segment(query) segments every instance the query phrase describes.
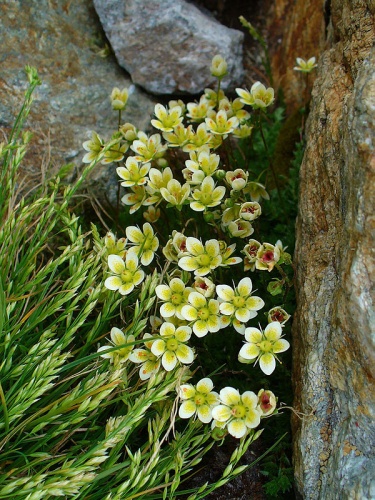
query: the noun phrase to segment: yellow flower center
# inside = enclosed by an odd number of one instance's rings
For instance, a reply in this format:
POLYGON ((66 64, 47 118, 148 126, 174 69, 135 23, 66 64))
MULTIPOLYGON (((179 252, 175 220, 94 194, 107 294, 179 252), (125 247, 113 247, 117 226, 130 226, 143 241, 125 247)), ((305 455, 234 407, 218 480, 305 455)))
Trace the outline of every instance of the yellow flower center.
POLYGON ((259 349, 264 352, 268 352, 272 351, 272 343, 266 339, 258 344, 259 349))
POLYGON ((179 294, 176 293, 171 296, 171 301, 173 305, 177 305, 181 304, 182 300, 182 296, 179 294))
POLYGON ((195 404, 198 406, 200 406, 205 403, 205 399, 204 395, 200 394, 197 394, 195 397, 195 404))
POLYGON ((203 254, 199 256, 199 263, 203 266, 208 266, 211 260, 208 254, 203 254))
POLYGON ((243 418, 246 414, 246 410, 244 406, 240 405, 235 405, 232 409, 231 411, 232 415, 236 418, 243 418))
POLYGON ((131 271, 127 270, 126 270, 122 272, 121 277, 122 281, 126 283, 131 282, 133 277, 133 273, 131 271))
POLYGON ((202 308, 202 309, 198 311, 198 317, 202 320, 207 320, 210 315, 208 308, 202 308))
POLYGON ((166 343, 166 350, 172 351, 176 351, 178 347, 179 343, 175 338, 170 338, 172 339, 168 339, 166 343))
POLYGON ((233 299, 233 303, 234 307, 238 308, 242 308, 245 304, 245 300, 244 298, 239 296, 235 296, 233 299))

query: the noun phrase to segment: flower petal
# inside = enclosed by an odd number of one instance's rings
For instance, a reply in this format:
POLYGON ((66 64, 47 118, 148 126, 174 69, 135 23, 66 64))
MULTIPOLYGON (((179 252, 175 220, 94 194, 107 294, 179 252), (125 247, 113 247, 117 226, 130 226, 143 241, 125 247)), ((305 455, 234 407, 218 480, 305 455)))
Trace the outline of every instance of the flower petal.
POLYGON ((260 357, 259 364, 262 371, 267 375, 268 375, 272 374, 275 369, 276 365, 275 357, 274 357, 272 353, 265 353, 260 357))
POLYGON ((253 343, 257 343, 261 342, 263 337, 261 331, 256 328, 252 327, 248 327, 245 331, 245 337, 247 341, 253 343))
POLYGON ((164 340, 162 339, 156 339, 153 343, 151 347, 151 352, 156 356, 161 356, 165 351, 166 345, 164 340))
POLYGON ((251 343, 247 343, 242 346, 242 347, 239 352, 239 356, 240 356, 246 359, 252 360, 257 358, 260 352, 260 351, 259 347, 255 344, 251 343))
POLYGON ((234 296, 234 292, 232 288, 230 286, 226 285, 217 285, 216 288, 216 292, 219 297, 223 300, 227 302, 231 302, 234 296))
POLYGON ((240 400, 240 396, 239 392, 235 389, 231 387, 226 387, 220 390, 220 398, 223 403, 229 406, 235 405, 239 404, 240 400))
POLYGON ((230 434, 234 437, 239 438, 243 437, 246 433, 247 431, 247 427, 245 423, 242 419, 235 419, 229 423, 227 427, 229 434, 230 434))
POLYGON ((238 293, 243 297, 247 297, 251 293, 252 289, 252 282, 250 278, 249 277, 245 277, 238 283, 237 288, 238 293))
POLYGON ((280 353, 286 351, 290 346, 289 342, 284 339, 280 339, 274 343, 273 346, 273 352, 276 353, 280 353))
POLYGON ((117 290, 121 287, 122 283, 122 281, 120 277, 116 276, 110 276, 112 277, 108 277, 105 281, 105 287, 110 290, 117 290))
POLYGON ((125 269, 125 264, 123 259, 117 255, 112 254, 108 256, 108 265, 111 271, 117 274, 121 274, 125 269))
POLYGON ((197 391, 198 391, 202 393, 207 394, 212 391, 213 387, 213 383, 211 379, 209 378, 203 378, 197 383, 196 387, 197 391))
POLYGON ((194 401, 192 400, 187 400, 182 403, 179 409, 179 414, 180 418, 189 418, 195 413, 196 409, 196 405, 194 401))
POLYGON ((229 407, 224 405, 218 405, 212 409, 212 414, 213 418, 219 422, 226 422, 232 416, 231 411, 229 407))
POLYGON ((260 423, 260 415, 261 417, 259 410, 255 409, 247 410, 245 422, 247 427, 250 428, 256 428, 260 423))
POLYGON ((183 344, 180 344, 175 352, 178 359, 181 363, 185 364, 189 364, 193 362, 194 360, 194 353, 192 349, 188 346, 183 344))
POLYGON ((194 387, 190 384, 185 384, 180 386, 180 390, 179 394, 180 398, 186 400, 194 397, 196 393, 196 391, 194 387))
POLYGON ((163 355, 162 360, 162 364, 164 368, 166 371, 170 371, 174 369, 177 363, 177 358, 176 354, 172 351, 166 351, 163 355))
POLYGON ((197 415, 200 421, 204 423, 208 423, 211 422, 212 418, 212 411, 209 405, 203 404, 205 405, 198 406, 197 411, 197 415))
POLYGON ((277 321, 275 321, 268 324, 264 331, 264 336, 270 341, 278 341, 282 333, 282 328, 281 324, 277 321))

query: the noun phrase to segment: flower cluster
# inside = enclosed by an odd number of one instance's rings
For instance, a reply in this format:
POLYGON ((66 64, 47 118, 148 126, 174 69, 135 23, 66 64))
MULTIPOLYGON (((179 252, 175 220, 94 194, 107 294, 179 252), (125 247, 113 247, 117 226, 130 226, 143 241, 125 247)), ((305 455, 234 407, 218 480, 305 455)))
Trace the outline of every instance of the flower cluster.
MULTIPOLYGON (((274 102, 274 91, 259 82, 254 83, 250 90, 236 89, 238 97, 230 100, 219 87, 227 71, 227 64, 220 55, 212 60, 211 73, 218 81, 218 90, 207 89, 197 102, 170 101, 167 105, 156 104, 151 122, 156 133, 147 134, 129 123, 121 124, 108 145, 94 132, 91 140, 84 143, 86 154, 83 161, 116 162, 120 185, 126 190, 121 199, 130 214, 139 215, 143 206, 144 226, 130 225, 125 228, 125 237, 118 239, 110 231, 104 239, 103 250, 107 274, 104 285, 108 292, 120 293, 129 309, 139 312, 147 294, 148 275, 154 274, 154 283, 147 307, 154 303, 156 316, 150 316, 149 331, 145 333, 147 322, 135 333, 126 334, 117 328, 111 330, 111 345, 98 348, 100 355, 114 365, 125 363, 139 365, 139 379, 155 385, 171 373, 185 373, 177 388, 181 404, 178 415, 183 419, 197 418, 204 423, 211 423, 213 429, 222 429, 240 439, 259 425, 262 418, 271 415, 276 409, 276 398, 270 390, 240 392, 232 387, 226 387, 215 393, 212 380, 206 377, 193 384, 187 382, 193 375, 190 368, 197 356, 196 342, 204 336, 222 335, 222 329, 233 335, 242 334, 244 342, 237 355, 240 363, 258 365, 267 376, 275 370, 278 355, 288 349, 289 344, 283 337, 283 329, 290 316, 281 306, 274 306, 266 314, 269 324, 262 330, 252 323, 267 302, 258 295, 248 274, 260 271, 282 271, 281 266, 291 261, 280 240, 273 244, 256 240, 263 211, 262 200, 269 200, 269 195, 259 176, 254 176, 249 166, 239 163, 229 152, 252 134, 260 118, 274 102)), ((128 93, 114 88, 111 99, 113 109, 120 111, 126 106, 128 93)))

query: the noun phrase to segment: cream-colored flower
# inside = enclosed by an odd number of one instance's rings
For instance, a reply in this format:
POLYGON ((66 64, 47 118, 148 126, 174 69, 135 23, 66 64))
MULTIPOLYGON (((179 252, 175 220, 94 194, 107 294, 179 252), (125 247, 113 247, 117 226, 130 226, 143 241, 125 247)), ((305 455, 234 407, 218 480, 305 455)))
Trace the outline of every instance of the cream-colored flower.
POLYGON ((211 75, 220 79, 222 79, 227 73, 227 63, 225 59, 220 55, 215 55, 212 60, 210 69, 211 73, 211 75))
POLYGON ((246 435, 249 429, 255 429, 260 423, 261 413, 258 407, 258 398, 255 393, 251 391, 247 391, 240 395, 239 391, 231 387, 225 387, 220 392, 220 404, 212 409, 212 415, 215 420, 222 423, 226 423, 228 433, 237 438, 241 438, 246 435))
POLYGON ((181 185, 177 180, 173 179, 168 182, 167 186, 160 189, 160 192, 163 197, 170 205, 175 206, 180 210, 184 203, 188 198, 190 194, 190 185, 186 183, 181 185))
POLYGON ((161 215, 161 212, 159 208, 156 208, 152 205, 151 204, 145 212, 143 212, 143 216, 146 220, 146 221, 150 223, 154 223, 158 221, 161 215))
POLYGON ((119 130, 121 134, 127 142, 131 144, 133 141, 137 139, 137 131, 136 127, 132 124, 128 122, 120 126, 119 130))
POLYGON ((290 315, 282 308, 278 306, 276 306, 269 310, 267 317, 269 323, 275 321, 279 322, 283 327, 290 317, 290 315))
POLYGON ((213 105, 208 102, 203 94, 200 99, 199 103, 188 103, 187 106, 188 114, 187 112, 187 117, 189 117, 191 121, 195 122, 199 122, 204 121, 209 111, 213 109, 213 108, 216 103, 213 105))
POLYGON ((207 145, 211 142, 213 138, 212 134, 208 132, 207 127, 205 123, 201 123, 197 128, 195 132, 193 130, 191 133, 187 144, 183 146, 183 151, 185 152, 198 151, 203 146, 207 145))
POLYGON ((234 131, 235 128, 239 125, 239 121, 237 117, 233 116, 228 119, 226 112, 223 109, 217 112, 216 116, 210 118, 206 118, 205 122, 209 131, 213 134, 218 135, 226 135, 234 131))
POLYGON ((152 353, 151 348, 154 341, 153 336, 146 332, 143 337, 144 343, 145 348, 137 348, 132 351, 129 356, 129 360, 135 363, 141 363, 139 374, 141 380, 148 380, 152 374, 156 373, 159 369, 161 364, 161 360, 154 354, 152 353))
POLYGON ((246 255, 245 260, 244 264, 245 264, 244 270, 246 271, 249 270, 253 271, 255 269, 255 265, 257 254, 258 251, 261 246, 261 243, 256 240, 252 239, 251 238, 245 246, 242 252, 246 255))
POLYGON ((147 187, 147 191, 149 194, 148 200, 154 204, 158 204, 163 198, 160 192, 161 188, 167 188, 168 182, 173 179, 173 174, 171 168, 167 167, 162 171, 155 168, 151 168, 149 172, 149 181, 147 187))
POLYGON ((147 194, 144 186, 131 186, 131 192, 123 196, 121 200, 124 204, 131 207, 128 213, 132 214, 136 211, 142 206, 147 206, 153 204, 152 201, 147 199, 147 194))
POLYGON ((168 143, 168 147, 182 147, 186 145, 191 139, 195 135, 191 125, 189 125, 186 129, 182 123, 174 127, 172 132, 164 132, 163 137, 168 143))
POLYGON ((277 403, 277 399, 272 391, 261 389, 258 393, 258 409, 259 409, 261 413, 261 417, 265 417, 270 415, 275 411, 277 403))
POLYGON ((245 188, 244 189, 244 193, 249 194, 250 194, 250 196, 252 201, 259 202, 261 198, 268 200, 270 199, 269 195, 266 190, 264 185, 261 184, 257 182, 248 182, 245 188))
POLYGON ((129 92, 128 88, 125 88, 121 90, 116 87, 112 89, 111 96, 110 96, 112 108, 115 110, 124 110, 126 106, 128 100, 129 92))
POLYGON ((227 229, 231 236, 235 237, 244 238, 248 237, 249 236, 254 232, 254 228, 252 227, 251 223, 242 219, 238 219, 234 221, 232 221, 227 225, 227 229))
POLYGON ((203 277, 197 276, 193 284, 193 289, 197 292, 201 293, 204 297, 208 298, 213 296, 215 291, 215 284, 209 279, 205 277, 203 277))
POLYGON ((126 247, 127 241, 125 238, 121 238, 117 240, 115 235, 110 231, 108 231, 104 239, 105 246, 107 254, 108 255, 115 254, 113 255, 118 255, 122 258, 124 258, 126 254, 126 247))
POLYGON ((226 174, 226 180, 230 186, 234 191, 239 191, 245 188, 247 181, 248 177, 248 173, 241 169, 237 169, 234 171, 228 171, 226 174))
POLYGON ((165 318, 169 318, 176 315, 179 319, 184 319, 181 313, 182 307, 187 304, 189 295, 194 290, 190 287, 186 287, 184 282, 178 278, 174 278, 170 280, 169 285, 163 284, 156 286, 155 292, 158 298, 164 302, 160 309, 160 314, 165 318))
POLYGON ((278 245, 274 245, 267 243, 263 243, 258 250, 256 258, 256 269, 261 270, 266 270, 271 272, 276 264, 280 258, 280 248, 278 245))
POLYGON ((239 139, 243 139, 248 137, 251 135, 254 128, 253 126, 248 125, 245 123, 246 124, 241 124, 233 131, 233 135, 237 138, 239 139))
POLYGON ((161 138, 160 134, 154 134, 149 137, 143 132, 138 132, 138 140, 134 140, 130 147, 136 154, 135 159, 140 162, 145 163, 162 157, 167 149, 167 146, 161 143, 161 138))
POLYGON ((160 337, 154 341, 151 347, 152 353, 159 358, 161 357, 162 365, 166 371, 170 371, 174 369, 178 363, 187 364, 191 364, 194 359, 194 351, 185 343, 191 338, 191 328, 188 326, 181 326, 177 328, 170 322, 164 322, 160 328, 160 337))
POLYGON ((204 423, 209 423, 212 419, 212 408, 219 404, 219 394, 213 390, 213 384, 211 378, 203 378, 194 386, 190 384, 184 384, 180 386, 179 396, 183 401, 179 410, 179 416, 184 419, 189 418, 196 414, 199 420, 204 423))
POLYGON ((143 233, 139 228, 135 226, 128 226, 126 229, 126 234, 129 241, 135 245, 129 248, 128 252, 136 255, 141 258, 142 265, 148 265, 153 261, 154 255, 158 248, 159 244, 159 240, 155 235, 152 227, 147 221, 143 226, 143 233))
POLYGON ((257 202, 246 202, 241 205, 239 213, 240 218, 241 218, 248 221, 252 221, 258 218, 261 214, 261 207, 259 203, 257 202))
POLYGON ((154 109, 154 113, 157 119, 152 119, 151 124, 156 128, 164 132, 172 132, 174 128, 182 122, 183 118, 182 110, 180 106, 176 106, 169 110, 162 105, 161 103, 156 104, 154 109))
POLYGON ((289 342, 281 338, 282 334, 282 327, 280 323, 276 321, 268 324, 264 331, 251 327, 245 329, 245 338, 247 342, 243 345, 239 353, 239 361, 242 358, 251 362, 255 362, 259 361, 260 368, 266 375, 270 375, 275 370, 277 357, 276 354, 286 351, 290 346, 289 342))
POLYGON ((195 211, 204 211, 208 209, 206 208, 214 207, 220 204, 226 190, 224 186, 220 186, 216 187, 214 181, 212 177, 205 177, 200 187, 195 189, 192 194, 194 201, 191 201, 190 204, 191 209, 195 211))
POLYGON ((181 269, 188 271, 193 272, 198 276, 205 276, 213 269, 217 268, 222 263, 222 257, 220 253, 220 249, 219 242, 214 239, 209 240, 203 245, 201 241, 192 237, 188 237, 186 240, 186 252, 179 260, 178 264, 181 269))
POLYGON ((104 155, 103 159, 101 163, 104 164, 108 164, 121 161, 124 157, 124 155, 128 149, 129 147, 128 143, 122 143, 121 145, 120 141, 115 144, 112 145, 104 154, 104 155))
POLYGON ((259 310, 264 307, 264 302, 260 297, 252 295, 252 280, 248 277, 242 278, 235 289, 234 289, 227 285, 216 285, 216 292, 220 300, 220 310, 221 314, 237 319, 240 323, 246 323, 251 319, 257 316, 259 310))
POLYGON ((150 169, 151 165, 150 163, 145 163, 143 164, 139 162, 133 157, 128 157, 125 163, 126 167, 119 167, 115 170, 119 176, 124 181, 120 184, 125 187, 129 187, 137 185, 145 185, 148 179, 147 175, 150 169))
POLYGON ((227 246, 226 242, 222 241, 220 241, 220 251, 222 256, 222 260, 221 267, 224 267, 242 262, 242 258, 233 256, 231 255, 235 252, 236 244, 233 244, 229 246, 227 246))
POLYGON ((297 65, 293 68, 294 70, 302 72, 307 73, 311 72, 313 69, 317 67, 316 61, 316 57, 312 57, 309 59, 307 61, 301 58, 297 57, 296 60, 297 65))
POLYGON ((250 92, 246 90, 239 88, 236 89, 237 94, 240 96, 240 99, 243 103, 251 106, 255 109, 259 108, 264 109, 269 106, 274 102, 274 89, 270 87, 268 89, 260 82, 256 82, 251 86, 250 92))
POLYGON ((209 332, 213 333, 219 331, 222 325, 221 325, 219 309, 219 302, 214 299, 207 299, 201 294, 197 292, 191 292, 188 299, 189 304, 184 306, 181 311, 182 315, 192 326, 194 334, 198 337, 203 337, 209 332))
POLYGON ((202 146, 199 150, 190 152, 190 159, 185 161, 186 167, 193 172, 196 172, 200 170, 204 172, 205 176, 212 176, 216 171, 219 165, 220 161, 220 156, 216 154, 211 154, 208 146, 202 146))
POLYGON ((84 142, 82 146, 88 152, 84 156, 82 160, 83 163, 90 163, 98 158, 101 152, 104 147, 104 143, 100 137, 96 132, 92 131, 91 138, 90 140, 84 142))
POLYGON ((125 261, 117 255, 108 255, 108 264, 110 271, 115 274, 105 279, 105 287, 114 291, 118 290, 121 295, 128 295, 133 291, 134 287, 141 283, 145 276, 144 271, 138 268, 138 257, 134 254, 127 252, 125 261))
POLYGON ((133 335, 125 335, 119 328, 113 327, 110 334, 111 340, 111 345, 102 346, 98 350, 98 352, 101 352, 100 356, 109 359, 111 363, 117 364, 125 362, 129 357, 132 350, 133 350, 135 338, 133 335), (112 348, 117 347, 117 350, 112 348))

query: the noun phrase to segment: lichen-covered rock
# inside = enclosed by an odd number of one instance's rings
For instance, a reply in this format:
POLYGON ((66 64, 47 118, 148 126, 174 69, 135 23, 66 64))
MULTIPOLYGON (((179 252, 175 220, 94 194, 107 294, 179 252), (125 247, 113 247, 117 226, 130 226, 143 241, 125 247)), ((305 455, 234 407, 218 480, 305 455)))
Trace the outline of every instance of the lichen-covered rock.
POLYGON ((216 81, 211 75, 209 70, 212 58, 217 54, 221 54, 228 62, 228 75, 223 81, 223 89, 233 88, 241 83, 243 76, 242 51, 243 33, 224 26, 192 4, 182 0, 154 0, 146 2, 142 0, 94 0, 94 4, 107 36, 116 55, 119 64, 129 72, 134 82, 153 94, 198 94, 216 81))
MULTIPOLYGON (((46 169, 57 168, 66 163, 73 162, 80 165, 83 154, 82 143, 90 137, 90 131, 94 130, 107 140, 117 127, 117 114, 112 110, 109 97, 113 87, 129 87, 131 81, 118 66, 114 56, 100 57, 97 50, 104 47, 102 29, 90 0, 61 1, 57 0, 16 0, 9 2, 0 2, 0 53, 1 67, 0 90, 0 127, 8 133, 20 108, 27 82, 23 69, 26 64, 36 67, 43 83, 37 90, 28 125, 34 133, 30 149, 23 163, 27 180, 39 183, 42 163, 46 169)), ((124 118, 143 129, 153 110, 154 102, 140 90, 136 89, 130 99, 124 118)), ((113 165, 100 167, 92 176, 95 194, 101 198, 116 199, 117 180, 113 165)))
POLYGON ((295 408, 304 415, 302 420, 295 418, 294 458, 297 489, 304 499, 375 499, 375 388, 374 384, 375 370, 374 306, 375 258, 374 254, 375 232, 374 204, 375 196, 375 52, 372 48, 375 39, 374 4, 365 0, 332 0, 327 42, 330 48, 321 55, 312 97, 311 109, 306 132, 307 148, 301 169, 299 214, 297 224, 297 242, 296 249, 298 305, 294 325, 294 366, 295 408))

